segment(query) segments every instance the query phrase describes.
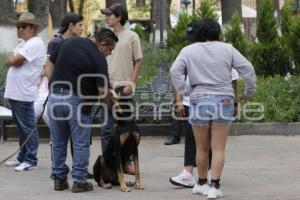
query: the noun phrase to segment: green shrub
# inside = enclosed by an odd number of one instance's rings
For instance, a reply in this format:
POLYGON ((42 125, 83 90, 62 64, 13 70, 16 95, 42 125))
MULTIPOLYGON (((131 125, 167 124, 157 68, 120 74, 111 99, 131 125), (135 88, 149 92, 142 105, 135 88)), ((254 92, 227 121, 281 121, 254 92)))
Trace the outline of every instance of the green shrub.
MULTIPOLYGON (((265 77, 267 78, 259 77, 257 80, 257 89, 256 93, 251 102, 255 102, 260 103, 264 106, 264 118, 258 121, 252 121, 255 122, 300 122, 300 106, 299 108, 300 100, 300 95, 299 97, 300 89, 300 76, 293 76, 288 80, 286 80, 282 77, 277 75, 273 77, 265 77)), ((244 89, 243 81, 239 81, 239 95, 240 97, 244 89)), ((242 118, 237 122, 248 122, 241 114, 242 118)), ((255 116, 260 115, 260 113, 253 113, 249 116, 255 116)))
POLYGON ((159 68, 161 64, 165 64, 170 66, 175 59, 177 55, 177 54, 174 49, 161 49, 154 46, 156 45, 143 41, 142 42, 143 58, 143 62, 140 74, 139 75, 138 82, 138 86, 142 86, 146 84, 150 79, 158 73, 159 68))
POLYGON ((195 11, 196 13, 196 17, 200 19, 212 19, 216 21, 218 21, 218 16, 211 0, 204 0, 200 2, 202 3, 201 4, 199 8, 195 11))
POLYGON ((145 41, 149 41, 149 33, 142 28, 144 27, 140 24, 137 24, 134 29, 133 31, 135 31, 139 36, 141 40, 145 41))
POLYGON ((292 25, 290 29, 290 33, 288 36, 288 45, 292 52, 292 57, 295 64, 295 69, 294 69, 297 74, 299 74, 300 72, 300 35, 300 17, 296 17, 296 19, 292 25))
POLYGON ((240 21, 239 15, 236 11, 232 17, 230 22, 227 26, 225 30, 224 37, 225 35, 225 42, 231 43, 236 49, 240 51, 243 55, 247 57, 248 53, 248 48, 250 43, 248 42, 246 38, 242 32, 240 25, 241 22, 240 21))
POLYGON ((278 35, 277 27, 277 23, 276 19, 274 15, 275 10, 274 1, 272 0, 265 0, 260 2, 259 7, 259 11, 257 29, 257 35, 258 43, 253 45, 251 52, 251 61, 255 67, 257 75, 269 76, 269 75, 273 76, 277 74, 284 75, 292 70, 290 70, 289 54, 287 53, 286 46, 285 42, 278 35))
POLYGON ((175 28, 170 30, 168 30, 167 47, 175 49, 175 50, 178 54, 180 51, 184 46, 188 45, 188 41, 186 39, 186 28, 189 23, 194 20, 207 19, 212 19, 217 21, 218 20, 218 16, 214 7, 211 0, 205 0, 201 2, 201 6, 194 12, 190 15, 186 12, 181 13, 179 16, 178 22, 175 28))
POLYGON ((177 24, 175 28, 168 31, 167 46, 168 48, 172 48, 173 49, 178 53, 180 52, 182 48, 188 44, 188 42, 186 39, 186 28, 189 22, 190 23, 192 20, 188 13, 184 12, 182 13, 180 13, 177 24))

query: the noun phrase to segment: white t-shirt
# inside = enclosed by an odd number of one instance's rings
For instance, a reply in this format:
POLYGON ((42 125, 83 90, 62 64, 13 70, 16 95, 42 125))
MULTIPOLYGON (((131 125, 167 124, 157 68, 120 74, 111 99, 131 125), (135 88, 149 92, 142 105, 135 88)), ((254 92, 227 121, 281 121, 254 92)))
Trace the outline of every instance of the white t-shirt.
POLYGON ((36 84, 38 78, 41 73, 44 62, 45 56, 46 51, 44 43, 40 37, 33 37, 25 41, 23 41, 18 44, 14 51, 14 55, 19 54, 25 57, 26 59, 21 66, 11 66, 8 71, 7 75, 5 91, 4 97, 15 100, 22 101, 33 102, 35 98, 37 88, 36 84))
MULTIPOLYGON (((240 77, 239 76, 238 72, 234 69, 232 67, 231 77, 232 75, 232 81, 236 80, 240 77)), ((183 102, 182 100, 183 105, 190 106, 190 100, 189 96, 183 96, 183 102)), ((189 79, 187 75, 186 79, 186 83, 189 84, 189 79)))

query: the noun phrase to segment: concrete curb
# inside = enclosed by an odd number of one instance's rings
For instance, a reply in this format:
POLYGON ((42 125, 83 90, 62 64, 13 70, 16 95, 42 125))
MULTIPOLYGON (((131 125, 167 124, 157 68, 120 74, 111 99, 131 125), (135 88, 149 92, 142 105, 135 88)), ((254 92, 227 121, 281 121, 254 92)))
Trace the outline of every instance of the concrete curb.
MULTIPOLYGON (((234 136, 245 135, 300 135, 300 122, 288 123, 272 122, 270 123, 233 123, 231 130, 230 135, 234 136)), ((169 131, 170 124, 139 124, 139 127, 143 136, 167 136, 169 131)), ((16 138, 16 128, 14 125, 6 126, 6 133, 8 138, 16 138)), ((40 138, 49 138, 49 129, 45 126, 40 125, 39 128, 40 138)), ((100 128, 93 128, 92 131, 93 136, 100 136, 100 128)))

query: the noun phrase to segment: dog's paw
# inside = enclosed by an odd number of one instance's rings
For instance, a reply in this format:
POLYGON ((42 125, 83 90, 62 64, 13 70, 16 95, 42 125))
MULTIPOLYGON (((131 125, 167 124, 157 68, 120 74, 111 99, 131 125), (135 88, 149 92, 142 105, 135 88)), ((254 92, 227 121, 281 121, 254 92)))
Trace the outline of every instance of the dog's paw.
POLYGON ((129 188, 130 187, 135 186, 135 182, 133 181, 127 181, 126 184, 129 188))
POLYGON ((140 190, 144 190, 144 187, 140 184, 136 184, 135 187, 135 189, 140 190))
POLYGON ((126 186, 122 186, 124 187, 120 187, 120 190, 123 192, 130 192, 130 188, 126 186))
POLYGON ((106 183, 101 186, 105 189, 112 189, 112 187, 111 183, 106 183))

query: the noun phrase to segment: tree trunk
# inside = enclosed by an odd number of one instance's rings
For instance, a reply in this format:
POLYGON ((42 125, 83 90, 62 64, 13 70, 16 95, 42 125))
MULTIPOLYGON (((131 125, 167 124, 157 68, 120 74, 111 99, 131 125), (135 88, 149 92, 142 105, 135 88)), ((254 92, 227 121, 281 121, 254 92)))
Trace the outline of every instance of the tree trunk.
POLYGON ((0 8, 0 14, 1 12, 0 19, 0 25, 6 25, 11 24, 8 19, 10 18, 14 19, 16 18, 16 14, 14 8, 13 1, 11 0, 2 0, 0 8))
POLYGON ((154 36, 155 40, 154 40, 156 44, 162 46, 162 42, 164 41, 166 37, 167 19, 166 15, 167 11, 167 5, 166 7, 167 2, 164 0, 155 0, 153 4, 154 7, 152 8, 153 10, 153 16, 155 24, 155 32, 154 36), (160 34, 163 34, 163 38, 161 38, 162 35, 160 34), (163 9, 161 12, 161 8, 163 9), (163 3, 163 5, 160 4, 163 3))
POLYGON ((53 0, 49 2, 51 3, 50 4, 49 9, 52 21, 53 27, 56 28, 60 27, 60 24, 62 19, 65 15, 67 11, 67 0, 53 0))
POLYGON ((68 0, 70 11, 71 12, 75 12, 74 4, 73 0, 68 0))
POLYGON ((222 19, 222 24, 228 24, 230 21, 232 16, 236 11, 239 15, 240 19, 242 19, 242 13, 241 0, 221 0, 222 19))
POLYGON ((170 8, 172 1, 173 0, 167 0, 166 6, 166 10, 167 22, 166 21, 167 25, 167 29, 169 29, 171 26, 170 19, 169 15, 170 17, 170 8))
POLYGON ((80 0, 79 3, 78 13, 82 15, 84 6, 85 0, 80 0))
POLYGON ((43 28, 47 26, 48 22, 49 8, 49 0, 28 0, 28 8, 29 12, 33 13, 37 19, 43 23, 43 28))
POLYGON ((106 7, 108 7, 114 3, 122 3, 127 9, 127 1, 125 0, 106 0, 106 7))

